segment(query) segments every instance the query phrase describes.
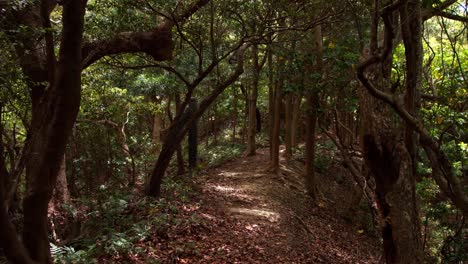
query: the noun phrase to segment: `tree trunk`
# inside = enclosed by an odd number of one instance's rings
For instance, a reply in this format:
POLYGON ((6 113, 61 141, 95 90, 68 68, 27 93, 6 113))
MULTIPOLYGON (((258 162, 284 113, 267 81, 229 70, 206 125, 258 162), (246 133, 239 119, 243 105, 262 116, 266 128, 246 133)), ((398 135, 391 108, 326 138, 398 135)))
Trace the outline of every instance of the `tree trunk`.
MULTIPOLYGON (((315 177, 315 169, 314 165, 315 161, 315 147, 316 143, 315 138, 316 128, 319 97, 319 87, 309 87, 306 98, 308 110, 306 114, 306 151, 305 155, 306 171, 306 185, 308 193, 315 201, 318 198, 317 193, 317 185, 315 177)), ((319 25, 314 28, 314 50, 316 57, 315 67, 317 72, 322 73, 323 62, 322 61, 323 57, 322 34, 321 26, 319 25)), ((305 73, 311 74, 310 65, 306 65, 305 73)), ((311 85, 310 81, 306 81, 305 83, 311 85)), ((310 80, 308 76, 306 80, 310 80)), ((322 80, 318 80, 319 83, 322 80)))
MULTIPOLYGON (((189 168, 190 174, 193 174, 195 169, 196 169, 198 161, 198 133, 197 122, 199 121, 195 120, 197 121, 193 122, 189 129, 188 134, 188 158, 189 168)), ((193 115, 196 111, 198 107, 197 99, 193 98, 192 98, 190 103, 188 107, 189 113, 191 115, 193 115)))
POLYGON ((271 144, 272 152, 271 150, 270 163, 269 170, 276 173, 279 171, 279 158, 280 136, 280 123, 281 117, 280 119, 282 100, 282 83, 279 79, 275 85, 274 96, 275 94, 274 104, 273 121, 273 125, 271 133, 272 133, 271 144))
POLYGON ((238 122, 238 100, 237 95, 236 88, 235 85, 232 89, 233 93, 233 105, 232 130, 232 141, 235 142, 236 142, 236 136, 237 138, 236 132, 237 134, 236 130, 238 122))
MULTIPOLYGON (((274 119, 275 97, 276 99, 275 92, 274 72, 273 65, 272 47, 271 43, 268 47, 267 59, 268 69, 268 119, 269 143, 270 161, 273 154, 273 135, 274 119)), ((270 36, 270 40, 271 42, 271 38, 270 36)))
POLYGON ((317 199, 317 186, 315 174, 315 169, 314 165, 315 159, 315 148, 316 142, 315 138, 317 117, 318 93, 314 92, 306 96, 306 102, 308 109, 306 113, 306 145, 305 160, 306 170, 305 168, 306 176, 306 186, 308 194, 312 197, 314 201, 317 199))
POLYGON ((62 159, 57 177, 57 183, 55 188, 53 200, 57 205, 64 204, 69 204, 71 200, 69 191, 66 170, 66 155, 64 154, 62 159))
MULTIPOLYGON (((185 173, 185 164, 182 152, 182 148, 180 143, 179 143, 176 150, 177 162, 177 167, 178 167, 177 171, 177 175, 181 175, 185 173)), ((180 95, 177 93, 175 97, 176 109, 176 115, 179 115, 180 111, 181 111, 180 106, 181 104, 180 99, 180 95)))
POLYGON ((161 143, 161 132, 163 128, 163 117, 161 113, 155 113, 153 119, 153 124, 152 135, 153 143, 158 147, 161 143))
POLYGON ((83 23, 86 1, 82 0, 78 1, 69 1, 64 4, 63 15, 63 33, 57 70, 53 87, 50 87, 41 103, 40 122, 36 123, 31 141, 31 151, 32 155, 27 165, 27 192, 23 203, 24 218, 23 241, 31 258, 40 263, 52 263, 49 248, 47 221, 47 210, 52 194, 63 157, 67 140, 70 135, 79 110, 81 86, 81 48, 83 29, 83 23))
POLYGON ((293 126, 292 128, 293 114, 293 95, 292 93, 288 93, 285 97, 285 156, 286 160, 290 160, 292 156, 292 134, 293 126))
POLYGON ((291 144, 292 148, 293 148, 297 147, 298 131, 299 127, 300 115, 301 115, 300 108, 302 99, 302 95, 296 95, 294 98, 292 114, 291 134, 291 144))
MULTIPOLYGON (((376 183, 376 198, 379 209, 385 259, 387 263, 423 263, 423 257, 418 209, 415 187, 415 177, 413 166, 412 149, 407 147, 413 144, 407 135, 408 131, 404 129, 405 124, 398 120, 390 106, 384 102, 373 97, 367 90, 359 93, 361 109, 362 139, 365 162, 371 171, 376 183)), ((382 11, 376 3, 374 14, 373 29, 371 37, 371 50, 364 56, 369 57, 358 68, 358 77, 366 88, 369 84, 366 75, 372 77, 372 82, 379 85, 379 91, 391 93, 390 76, 393 52, 395 45, 395 30, 398 23, 397 9, 386 9, 382 14, 385 23, 383 47, 379 49, 384 51, 382 56, 373 63, 368 63, 377 54, 378 44, 378 14, 382 11)), ((421 41, 420 28, 420 4, 418 0, 403 1, 397 6, 400 10, 402 30, 405 30, 405 23, 418 23, 411 26, 414 36, 419 36, 419 42, 421 41), (410 16, 402 15, 407 11, 410 16)), ((411 73, 412 70, 419 70, 414 64, 408 62, 411 58, 407 55, 407 78, 413 76, 421 74, 411 73), (413 65, 415 69, 408 69, 408 65, 413 65)), ((411 86, 406 88, 418 90, 417 83, 410 80, 411 86)), ((414 50, 406 52, 420 52, 423 48, 413 46, 414 50)), ((410 48, 405 43, 406 49, 410 48)), ((407 91, 406 99, 409 96, 407 91)))
POLYGON ((259 61, 258 50, 258 46, 253 44, 252 48, 253 60, 253 76, 252 83, 251 92, 248 96, 248 118, 249 122, 248 129, 248 144, 246 154, 248 156, 252 156, 256 154, 256 145, 255 138, 257 130, 257 125, 258 121, 257 116, 257 110, 258 112, 257 106, 258 90, 259 76, 261 68, 259 61))

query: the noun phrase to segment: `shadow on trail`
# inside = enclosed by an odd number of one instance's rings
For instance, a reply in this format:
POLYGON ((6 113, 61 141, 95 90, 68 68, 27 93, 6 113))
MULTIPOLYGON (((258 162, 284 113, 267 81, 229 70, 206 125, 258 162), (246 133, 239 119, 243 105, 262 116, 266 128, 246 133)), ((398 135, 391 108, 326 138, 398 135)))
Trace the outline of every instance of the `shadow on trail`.
POLYGON ((323 187, 323 192, 326 202, 313 207, 310 199, 305 195, 302 177, 302 165, 297 162, 281 162, 281 172, 277 175, 265 172, 268 161, 268 149, 260 149, 256 156, 241 158, 204 173, 198 181, 202 189, 201 201, 203 205, 200 209, 213 219, 221 219, 222 224, 214 224, 213 233, 206 238, 215 242, 214 246, 224 252, 214 259, 215 263, 226 261, 230 263, 379 263, 380 247, 378 239, 364 232, 355 221, 345 220, 345 210, 349 197, 353 192, 349 185, 351 181, 338 184, 331 175, 318 175, 318 181, 323 187))

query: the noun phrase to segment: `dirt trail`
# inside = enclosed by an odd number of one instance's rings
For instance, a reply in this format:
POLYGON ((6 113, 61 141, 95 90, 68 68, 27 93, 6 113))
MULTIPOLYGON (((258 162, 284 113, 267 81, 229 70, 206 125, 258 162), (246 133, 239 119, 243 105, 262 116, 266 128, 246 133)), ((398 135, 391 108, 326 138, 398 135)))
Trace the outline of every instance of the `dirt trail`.
MULTIPOLYGON (((380 246, 377 238, 367 234, 355 223, 342 217, 338 206, 334 205, 347 197, 326 197, 333 193, 346 193, 350 188, 344 183, 339 184, 330 176, 319 176, 319 181, 324 187, 322 192, 327 202, 318 207, 310 207, 310 201, 304 193, 301 177, 300 165, 286 165, 282 160, 282 174, 276 175, 264 172, 268 161, 268 149, 261 149, 256 156, 237 159, 201 174, 198 181, 201 188, 198 211, 202 224, 194 246, 196 255, 177 258, 176 263, 379 263, 380 246)), ((341 208, 346 208, 346 204, 341 204, 341 208)))

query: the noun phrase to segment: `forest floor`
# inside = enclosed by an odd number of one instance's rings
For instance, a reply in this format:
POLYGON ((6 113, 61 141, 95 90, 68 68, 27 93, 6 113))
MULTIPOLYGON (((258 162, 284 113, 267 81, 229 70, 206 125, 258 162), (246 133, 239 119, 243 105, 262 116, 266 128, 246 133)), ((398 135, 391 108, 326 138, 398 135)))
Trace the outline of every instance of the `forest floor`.
POLYGON ((265 172, 268 165, 268 149, 259 149, 256 156, 239 158, 203 172, 196 176, 197 194, 184 204, 181 217, 191 217, 190 223, 171 230, 165 230, 155 243, 154 256, 163 263, 379 263, 381 248, 379 240, 375 235, 368 211, 356 198, 353 182, 345 169, 335 164, 329 167, 325 173, 317 175, 323 201, 314 207, 306 194, 302 179, 302 164, 298 161, 287 162, 281 159, 281 173, 275 174, 265 172))

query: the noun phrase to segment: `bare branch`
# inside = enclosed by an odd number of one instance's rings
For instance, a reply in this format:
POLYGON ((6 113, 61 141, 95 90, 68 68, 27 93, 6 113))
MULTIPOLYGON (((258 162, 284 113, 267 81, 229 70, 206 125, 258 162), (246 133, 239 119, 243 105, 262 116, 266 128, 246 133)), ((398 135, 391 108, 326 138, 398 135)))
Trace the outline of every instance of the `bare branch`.
POLYGON ((444 17, 449 19, 458 21, 466 23, 468 23, 468 17, 464 16, 462 16, 446 12, 442 11, 435 11, 433 12, 435 16, 439 16, 444 17))

